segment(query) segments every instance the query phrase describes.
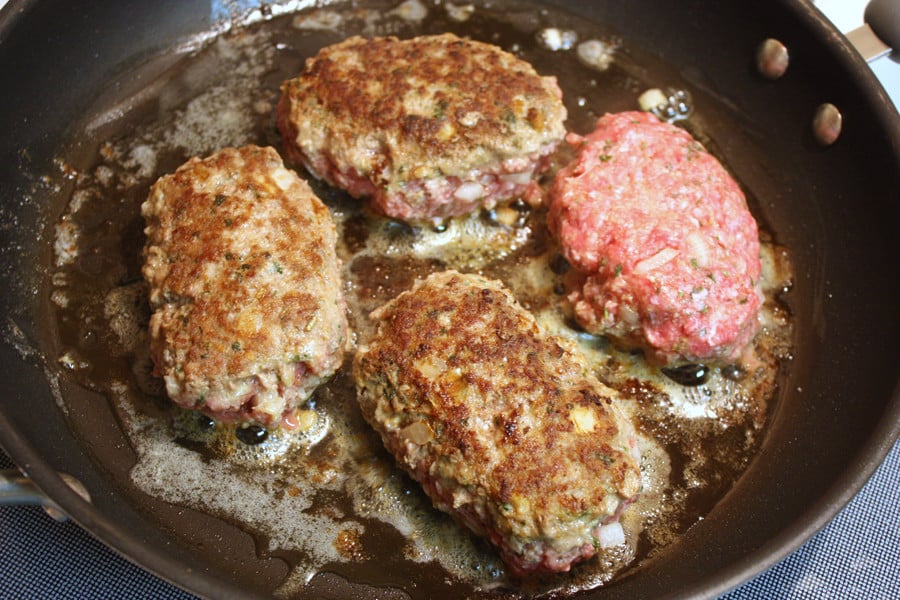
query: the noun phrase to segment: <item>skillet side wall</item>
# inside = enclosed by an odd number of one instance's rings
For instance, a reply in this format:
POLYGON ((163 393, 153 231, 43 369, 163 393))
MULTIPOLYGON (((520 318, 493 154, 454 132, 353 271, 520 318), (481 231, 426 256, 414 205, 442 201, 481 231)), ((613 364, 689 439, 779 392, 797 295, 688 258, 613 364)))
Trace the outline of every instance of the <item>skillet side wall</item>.
POLYGON ((727 163, 760 200, 764 221, 771 224, 779 242, 790 248, 795 267, 795 287, 787 297, 796 321, 796 355, 790 366, 761 454, 731 492, 710 515, 650 565, 608 589, 609 597, 715 595, 723 592, 784 557, 818 529, 855 494, 889 450, 900 429, 900 399, 897 394, 898 283, 893 266, 900 257, 900 123, 896 112, 865 66, 811 8, 792 2, 753 4, 692 2, 637 11, 633 5, 593 4, 592 15, 617 27, 625 38, 681 66, 686 78, 733 107, 733 121, 707 124, 727 163), (753 58, 757 45, 768 36, 779 39, 788 46, 792 59, 786 77, 773 83, 755 73, 753 58), (822 149, 813 139, 810 126, 815 107, 826 100, 840 107, 844 117, 844 134, 834 146, 822 149), (766 164, 758 164, 746 150, 753 146, 763 150, 766 164))
MULTIPOLYGON (((683 67, 684 77, 733 108, 733 119, 706 123, 726 162, 761 201, 762 215, 793 254, 798 279, 789 299, 797 320, 797 349, 762 454, 731 494, 681 541, 644 568, 595 595, 605 598, 716 595, 774 562, 803 541, 857 491, 896 439, 900 408, 895 389, 898 363, 897 279, 891 270, 898 262, 898 216, 900 181, 900 126, 871 75, 852 72, 859 67, 799 2, 753 4, 694 1, 678 3, 565 2, 572 10, 617 28, 626 40, 683 67), (767 36, 786 42, 793 56, 787 76, 776 83, 761 79, 751 67, 755 48, 767 36), (814 108, 823 101, 835 102, 844 112, 845 133, 833 148, 819 148, 808 131, 814 108), (756 161, 761 147, 767 160, 756 161)), ((0 377, 15 383, 0 402, 0 438, 12 456, 85 527, 114 548, 175 583, 209 597, 239 597, 251 591, 270 591, 244 569, 167 531, 125 502, 102 466, 85 454, 51 395, 40 359, 22 356, 24 347, 45 348, 50 237, 59 206, 41 206, 52 194, 34 175, 48 173, 69 124, 77 121, 112 75, 120 75, 130 64, 208 26, 208 4, 197 2, 97 2, 84 5, 52 1, 19 3, 0 12, 0 87, 16 92, 0 94, 0 259, 3 343, 0 347, 0 377), (86 483, 94 495, 94 509, 76 499, 52 471, 68 471, 86 483), (12 322, 21 330, 26 344, 10 344, 12 322)))
MULTIPOLYGON (((11 384, 0 403, 0 442, 19 466, 80 525, 118 552, 165 579, 205 597, 228 598, 250 597, 267 587, 252 574, 258 567, 251 538, 243 533, 243 547, 217 547, 185 542, 185 535, 166 529, 167 525, 149 517, 124 495, 109 473, 132 457, 123 443, 125 457, 89 456, 84 440, 75 439, 67 419, 77 419, 108 437, 122 435, 105 400, 80 389, 63 389, 80 398, 80 407, 95 407, 98 411, 64 415, 54 399, 44 370, 58 370, 51 356, 46 367, 40 353, 50 345, 48 294, 53 228, 66 198, 40 177, 46 173, 60 180, 54 160, 65 143, 89 146, 97 140, 71 140, 69 130, 102 95, 125 97, 124 90, 106 85, 115 76, 121 83, 130 66, 211 27, 208 2, 171 0, 153 3, 107 1, 83 3, 56 1, 7 3, 0 15, 0 87, 10 91, 0 94, 0 228, 0 311, 3 342, 0 346, 0 377, 11 384), (92 492, 92 505, 85 504, 55 473, 59 471, 72 474, 92 492), (244 567, 228 553, 251 558, 252 565, 244 567)), ((200 517, 195 527, 202 528, 214 520, 200 517)))

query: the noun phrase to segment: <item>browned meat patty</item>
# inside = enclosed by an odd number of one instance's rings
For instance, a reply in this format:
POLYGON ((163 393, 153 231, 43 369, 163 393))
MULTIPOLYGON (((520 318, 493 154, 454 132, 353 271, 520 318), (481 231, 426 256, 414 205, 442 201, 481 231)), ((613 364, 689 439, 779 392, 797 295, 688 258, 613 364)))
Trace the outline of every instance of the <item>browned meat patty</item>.
POLYGON ((537 571, 567 571, 573 563, 592 556, 600 543, 600 528, 617 521, 620 512, 642 488, 633 428, 616 406, 616 394, 588 373, 580 353, 563 340, 542 334, 531 316, 499 282, 450 271, 434 274, 373 313, 378 332, 357 354, 353 367, 362 412, 403 467, 421 484, 436 506, 497 547, 508 566, 519 575, 537 571))
POLYGON ((284 83, 277 117, 289 159, 305 165, 313 174, 357 197, 371 197, 374 207, 385 215, 407 221, 435 221, 519 197, 537 201, 540 193, 534 178, 545 168, 548 156, 564 138, 566 112, 555 78, 539 76, 530 64, 494 46, 446 34, 402 40, 393 37, 366 39, 355 37, 325 48, 307 62, 301 75, 284 83))
POLYGON ((267 426, 279 423, 341 365, 348 335, 338 262, 335 251, 336 232, 328 210, 296 174, 285 168, 275 149, 250 146, 237 149, 226 149, 206 159, 192 158, 174 173, 158 179, 142 207, 147 236, 143 274, 149 284, 152 313, 150 322, 151 350, 157 374, 163 378, 168 395, 177 405, 203 411, 215 419, 253 421, 267 426))
POLYGON ((603 116, 592 133, 584 137, 573 135, 568 139, 579 148, 574 162, 559 171, 550 192, 551 206, 548 221, 569 261, 581 274, 570 294, 577 320, 590 332, 610 335, 627 345, 642 347, 652 362, 663 363, 734 360, 756 334, 762 297, 758 283, 761 272, 758 229, 741 190, 720 162, 686 132, 647 113, 628 112, 603 116))

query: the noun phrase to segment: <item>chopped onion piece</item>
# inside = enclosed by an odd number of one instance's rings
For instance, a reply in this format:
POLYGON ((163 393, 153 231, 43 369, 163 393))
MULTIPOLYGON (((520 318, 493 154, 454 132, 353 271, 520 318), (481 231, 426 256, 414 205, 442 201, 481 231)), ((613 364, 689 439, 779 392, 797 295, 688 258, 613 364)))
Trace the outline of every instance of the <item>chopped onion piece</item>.
POLYGON ((597 531, 597 540, 600 547, 606 549, 615 547, 624 544, 626 540, 624 530, 621 524, 617 521, 601 526, 597 531))
POLYGON ((433 431, 427 423, 421 421, 417 421, 400 430, 400 436, 404 439, 418 445, 422 445, 433 440, 435 436, 433 431))
POLYGON ((475 10, 475 6, 471 4, 461 5, 455 5, 451 3, 447 3, 445 8, 448 16, 451 20, 458 22, 465 22, 471 17, 475 10))
POLYGON ((659 88, 653 88, 647 90, 639 96, 638 101, 639 106, 644 112, 649 112, 661 105, 668 104, 668 97, 659 88))
POLYGON ((523 172, 509 173, 501 175, 501 178, 503 181, 515 184, 526 184, 530 182, 533 174, 532 170, 523 172))
POLYGON ((396 15, 406 21, 415 22, 419 22, 423 20, 427 17, 428 11, 427 7, 425 6, 417 0, 406 0, 390 12, 396 15))
POLYGON ((678 251, 670 247, 666 247, 655 254, 637 263, 634 270, 638 274, 644 274, 664 265, 673 259, 678 255, 678 251))
POLYGON ((608 69, 614 58, 614 47, 599 40, 588 40, 579 44, 576 49, 577 56, 582 63, 589 67, 602 71, 608 69))
POLYGON ((454 197, 459 200, 472 202, 477 200, 483 196, 484 192, 483 186, 476 182, 468 182, 459 186, 455 192, 454 197))
POLYGON ((562 30, 555 28, 546 28, 539 31, 537 35, 538 42, 544 47, 552 51, 567 50, 573 47, 577 41, 578 37, 576 32, 569 30, 562 30))
POLYGON ((692 232, 686 239, 686 243, 690 250, 692 259, 692 264, 696 263, 696 267, 705 268, 709 263, 709 257, 710 251, 704 237, 698 232, 692 232))

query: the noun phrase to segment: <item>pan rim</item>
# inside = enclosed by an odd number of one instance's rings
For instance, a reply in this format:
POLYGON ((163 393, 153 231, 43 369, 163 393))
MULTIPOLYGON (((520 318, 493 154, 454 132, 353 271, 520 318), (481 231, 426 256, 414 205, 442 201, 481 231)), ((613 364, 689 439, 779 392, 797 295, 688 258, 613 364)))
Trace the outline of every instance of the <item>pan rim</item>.
MULTIPOLYGON (((898 381, 878 424, 846 469, 832 484, 831 488, 812 506, 794 520, 791 526, 760 548, 714 578, 721 581, 698 586, 687 594, 716 595, 726 592, 768 569, 798 548, 829 522, 859 492, 888 454, 900 435, 900 381, 898 381)), ((193 572, 188 577, 173 579, 184 571, 183 566, 160 552, 145 552, 139 539, 117 527, 70 489, 30 443, 13 428, 0 407, 0 443, 18 465, 83 528, 122 556, 170 583, 209 597, 239 597, 232 586, 222 586, 222 582, 203 573, 193 572)), ((874 118, 885 127, 900 167, 900 116, 875 77, 842 35, 836 44, 835 57, 850 74, 875 109, 874 118)), ((795 0, 787 0, 783 2, 821 34, 834 35, 835 31, 814 6, 795 0)), ((0 31, 14 24, 15 19, 0 14, 0 31)), ((15 7, 34 5, 33 0, 26 0, 15 7)))

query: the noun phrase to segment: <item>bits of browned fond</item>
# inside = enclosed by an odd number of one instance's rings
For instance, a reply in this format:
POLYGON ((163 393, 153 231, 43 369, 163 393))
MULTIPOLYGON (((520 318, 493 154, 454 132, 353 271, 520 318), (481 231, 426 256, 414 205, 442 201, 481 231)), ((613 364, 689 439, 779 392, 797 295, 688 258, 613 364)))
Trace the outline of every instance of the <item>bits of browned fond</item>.
POLYGON ((535 540, 551 544, 577 518, 583 518, 583 537, 590 541, 590 529, 640 491, 640 474, 632 448, 635 442, 631 426, 614 405, 615 393, 586 372, 581 355, 565 341, 541 334, 534 320, 498 282, 451 271, 435 274, 373 313, 378 323, 378 332, 358 353, 353 366, 364 416, 379 431, 388 449, 425 487, 438 507, 450 512, 482 506, 474 512, 489 515, 486 529, 497 531, 506 539, 535 540), (454 500, 454 492, 465 491, 454 500))

